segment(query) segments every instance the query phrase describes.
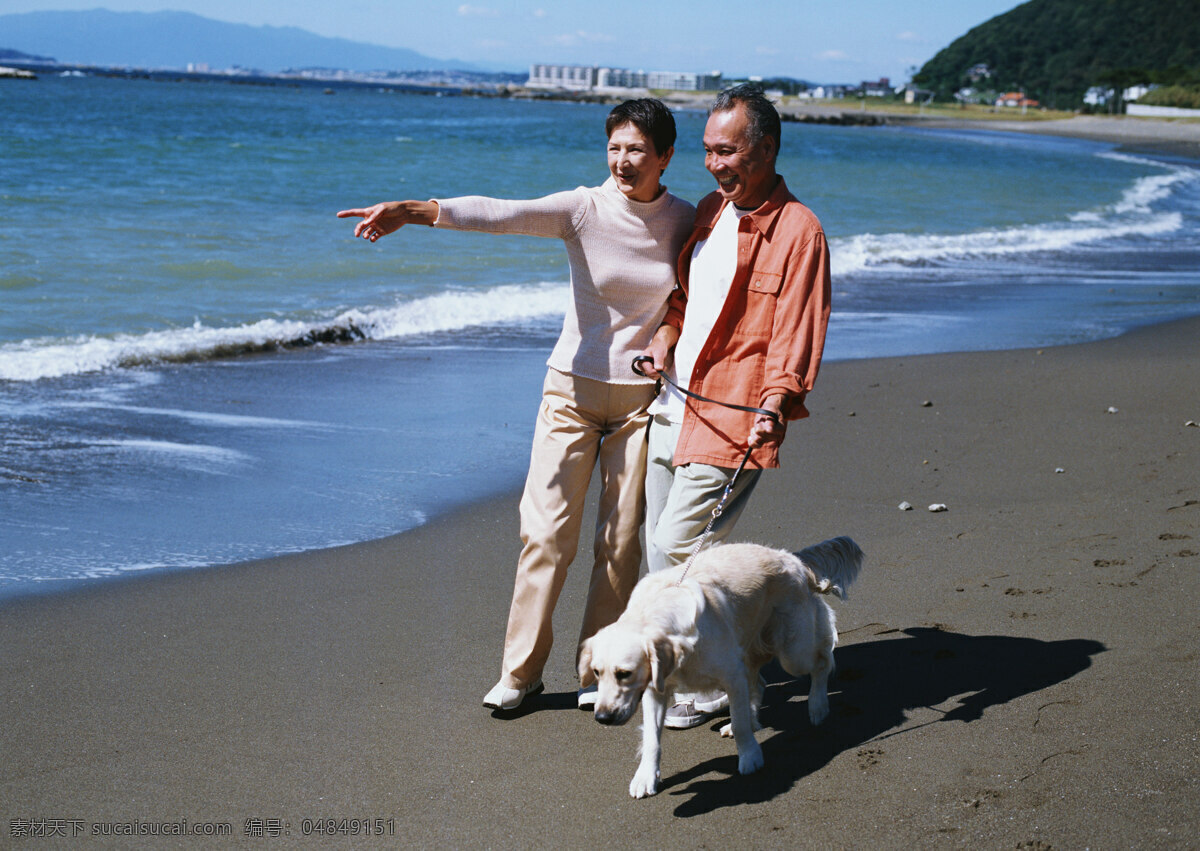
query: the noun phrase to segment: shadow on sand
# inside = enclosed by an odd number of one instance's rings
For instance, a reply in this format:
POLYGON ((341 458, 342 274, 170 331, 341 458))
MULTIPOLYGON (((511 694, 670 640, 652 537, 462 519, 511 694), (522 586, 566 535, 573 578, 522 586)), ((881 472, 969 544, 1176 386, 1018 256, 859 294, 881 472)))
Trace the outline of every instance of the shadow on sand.
POLYGON ((933 628, 882 631, 879 639, 837 647, 837 672, 830 684, 831 715, 817 731, 808 721, 806 701, 790 699, 807 696, 808 678, 793 680, 773 662, 763 672, 769 684, 759 718, 765 730, 777 731, 766 739, 760 734, 766 766, 754 775, 739 779, 732 741, 729 756, 713 759, 663 779, 660 793, 684 797, 674 814, 689 817, 740 804, 764 802, 788 791, 799 779, 823 767, 838 754, 902 732, 908 710, 938 707, 957 696, 958 703, 931 723, 976 722, 987 709, 1066 680, 1089 667, 1092 656, 1107 650, 1100 642, 1082 639, 1049 642, 1017 637, 964 635, 933 628), (698 779, 716 772, 722 777, 698 779))

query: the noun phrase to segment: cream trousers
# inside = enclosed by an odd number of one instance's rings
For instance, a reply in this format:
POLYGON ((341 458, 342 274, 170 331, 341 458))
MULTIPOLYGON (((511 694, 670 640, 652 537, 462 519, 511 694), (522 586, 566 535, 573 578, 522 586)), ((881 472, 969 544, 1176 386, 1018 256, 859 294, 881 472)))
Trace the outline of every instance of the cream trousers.
POLYGON ((642 553, 638 534, 645 514, 644 482, 646 455, 647 409, 654 396, 654 384, 615 384, 573 376, 550 368, 545 379, 542 402, 536 422, 530 466, 520 506, 522 549, 518 562, 503 655, 501 681, 507 688, 524 688, 540 678, 553 641, 552 614, 578 546, 584 502, 593 470, 599 465, 600 495, 593 548, 593 566, 580 634, 581 642, 620 616, 638 579, 642 553))
MULTIPOLYGON (((736 469, 693 463, 675 467, 673 458, 680 427, 661 415, 655 415, 650 425, 646 481, 647 521, 647 559, 652 572, 685 563, 701 536, 736 469)), ((706 544, 706 548, 728 537, 747 502, 761 473, 760 469, 743 469, 706 544)))

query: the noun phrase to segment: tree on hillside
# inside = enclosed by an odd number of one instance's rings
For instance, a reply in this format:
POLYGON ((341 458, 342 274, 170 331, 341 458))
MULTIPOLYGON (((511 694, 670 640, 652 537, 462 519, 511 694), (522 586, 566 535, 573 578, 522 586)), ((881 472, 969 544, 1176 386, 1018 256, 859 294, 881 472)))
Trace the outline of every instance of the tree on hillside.
POLYGON ((971 69, 985 63, 991 74, 991 82, 997 89, 1022 91, 1049 107, 1068 108, 1080 105, 1086 89, 1129 69, 1141 69, 1143 79, 1129 79, 1126 85, 1150 81, 1153 74, 1172 69, 1200 69, 1200 2, 1196 0, 1032 0, 971 30, 934 56, 913 78, 914 83, 934 91, 938 100, 951 100, 955 92, 970 84, 971 69))

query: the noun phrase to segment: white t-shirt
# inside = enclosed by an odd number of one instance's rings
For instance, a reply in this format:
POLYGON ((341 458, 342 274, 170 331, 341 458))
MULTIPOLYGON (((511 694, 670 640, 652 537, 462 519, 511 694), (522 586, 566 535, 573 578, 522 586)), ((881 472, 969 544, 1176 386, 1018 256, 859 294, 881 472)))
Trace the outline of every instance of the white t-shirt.
MULTIPOLYGON (((694 366, 722 311, 737 267, 738 237, 738 223, 741 217, 752 212, 739 210, 732 204, 727 204, 706 240, 698 241, 694 247, 690 264, 688 298, 681 334, 674 350, 674 362, 669 374, 682 387, 689 387, 694 366)), ((665 381, 662 390, 649 412, 666 416, 674 424, 683 420, 685 396, 665 381)))

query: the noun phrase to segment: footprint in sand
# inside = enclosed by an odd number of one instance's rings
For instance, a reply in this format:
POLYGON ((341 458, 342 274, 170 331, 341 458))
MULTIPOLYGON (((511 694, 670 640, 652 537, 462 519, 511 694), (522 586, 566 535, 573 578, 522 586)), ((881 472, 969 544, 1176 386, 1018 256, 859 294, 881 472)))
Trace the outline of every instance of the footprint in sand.
POLYGON ((969 808, 978 808, 986 801, 1000 797, 1000 793, 992 790, 986 790, 977 793, 975 797, 961 801, 961 806, 969 808))
POLYGON ((879 763, 885 752, 881 749, 877 748, 861 748, 856 753, 859 768, 864 771, 879 763))

